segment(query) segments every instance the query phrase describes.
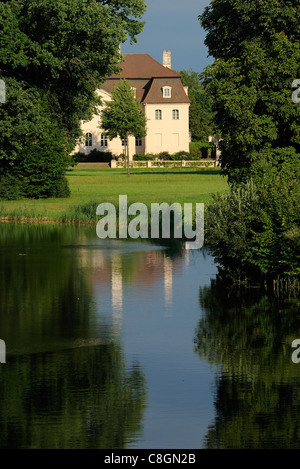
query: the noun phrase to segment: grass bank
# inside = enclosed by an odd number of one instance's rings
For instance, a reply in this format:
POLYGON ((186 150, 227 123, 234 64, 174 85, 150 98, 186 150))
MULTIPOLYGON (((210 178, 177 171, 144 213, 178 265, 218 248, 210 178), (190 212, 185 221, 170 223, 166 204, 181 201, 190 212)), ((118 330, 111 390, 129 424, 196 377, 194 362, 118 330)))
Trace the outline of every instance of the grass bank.
POLYGON ((129 178, 125 169, 110 170, 110 168, 92 169, 83 169, 75 168, 66 172, 72 195, 66 199, 51 198, 47 199, 23 199, 15 201, 0 201, 0 218, 3 222, 6 218, 13 221, 36 221, 45 222, 49 221, 62 222, 95 222, 95 214, 94 207, 103 202, 110 202, 117 206, 119 195, 127 195, 129 204, 133 202, 141 202, 147 205, 153 202, 182 203, 199 203, 208 201, 213 193, 227 191, 227 180, 222 176, 218 168, 172 168, 134 169, 129 178))

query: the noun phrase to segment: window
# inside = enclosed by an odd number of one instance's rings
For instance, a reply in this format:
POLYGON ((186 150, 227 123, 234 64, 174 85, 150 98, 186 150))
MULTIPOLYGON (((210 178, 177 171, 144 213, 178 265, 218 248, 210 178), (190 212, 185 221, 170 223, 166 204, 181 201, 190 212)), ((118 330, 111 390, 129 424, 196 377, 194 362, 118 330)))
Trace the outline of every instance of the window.
POLYGON ((85 144, 87 147, 91 147, 93 144, 93 138, 91 133, 86 133, 85 140, 85 144))
POLYGON ((173 111, 172 109, 172 119, 175 120, 179 120, 179 111, 178 109, 174 109, 173 111))
POLYGON ((133 90, 134 96, 136 99, 136 88, 132 87, 131 88, 132 92, 133 90))
POLYGON ((106 147, 108 146, 108 142, 107 137, 105 134, 101 134, 101 143, 100 143, 102 147, 106 147))
POLYGON ((167 86, 166 86, 164 87, 163 88, 163 97, 166 98, 171 98, 171 87, 167 86))
POLYGON ((125 146, 125 141, 127 146, 127 139, 122 139, 122 146, 125 146))
POLYGON ((142 139, 138 138, 136 138, 136 146, 142 146, 142 139))
POLYGON ((155 110, 155 120, 162 120, 162 111, 160 110, 155 110))

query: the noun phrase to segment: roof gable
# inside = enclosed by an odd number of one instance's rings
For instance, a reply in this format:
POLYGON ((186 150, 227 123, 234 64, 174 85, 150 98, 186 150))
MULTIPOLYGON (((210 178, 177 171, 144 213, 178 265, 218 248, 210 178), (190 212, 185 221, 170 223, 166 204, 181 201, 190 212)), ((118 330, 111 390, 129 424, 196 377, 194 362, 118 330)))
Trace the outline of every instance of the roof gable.
POLYGON ((123 79, 130 81, 132 87, 136 88, 136 96, 138 100, 144 103, 191 103, 183 87, 180 75, 169 68, 164 66, 154 59, 148 54, 122 54, 125 60, 119 66, 121 70, 121 74, 114 74, 107 78, 102 87, 106 92, 111 93, 112 88, 118 85, 119 81, 123 79), (162 86, 168 86, 172 87, 172 97, 167 99, 162 96, 162 86))

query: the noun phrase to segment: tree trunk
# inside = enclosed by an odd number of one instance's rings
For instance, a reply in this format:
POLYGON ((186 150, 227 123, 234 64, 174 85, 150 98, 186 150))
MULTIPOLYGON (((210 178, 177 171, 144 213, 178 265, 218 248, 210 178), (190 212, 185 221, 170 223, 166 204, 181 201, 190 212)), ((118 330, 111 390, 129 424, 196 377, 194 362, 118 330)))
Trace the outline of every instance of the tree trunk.
POLYGON ((128 177, 130 176, 130 172, 129 159, 129 138, 127 134, 125 141, 125 150, 127 165, 127 171, 128 177))

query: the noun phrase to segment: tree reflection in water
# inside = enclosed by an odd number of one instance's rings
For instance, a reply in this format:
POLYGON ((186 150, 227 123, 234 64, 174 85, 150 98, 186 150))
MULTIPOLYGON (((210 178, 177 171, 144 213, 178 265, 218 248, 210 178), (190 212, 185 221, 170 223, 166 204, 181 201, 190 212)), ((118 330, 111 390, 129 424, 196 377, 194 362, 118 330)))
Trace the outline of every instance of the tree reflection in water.
POLYGON ((79 257, 76 250, 62 248, 89 236, 89 231, 63 227, 14 225, 10 226, 0 226, 1 249, 0 264, 0 324, 1 338, 6 341, 8 354, 6 365, 0 366, 0 448, 125 448, 142 430, 142 421, 146 404, 146 382, 144 373, 138 363, 127 365, 118 335, 114 334, 114 324, 102 320, 101 312, 95 314, 95 304, 93 286, 89 280, 89 270, 80 268, 79 257))
POLYGON ((292 351, 291 344, 294 338, 300 338, 300 299, 295 297, 275 297, 258 290, 246 290, 226 287, 219 278, 211 281, 211 287, 200 288, 200 304, 203 310, 203 317, 199 322, 195 338, 195 349, 197 353, 219 369, 217 376, 215 402, 216 416, 213 424, 208 431, 205 444, 207 448, 300 448, 300 365, 294 364, 291 359, 292 351))

